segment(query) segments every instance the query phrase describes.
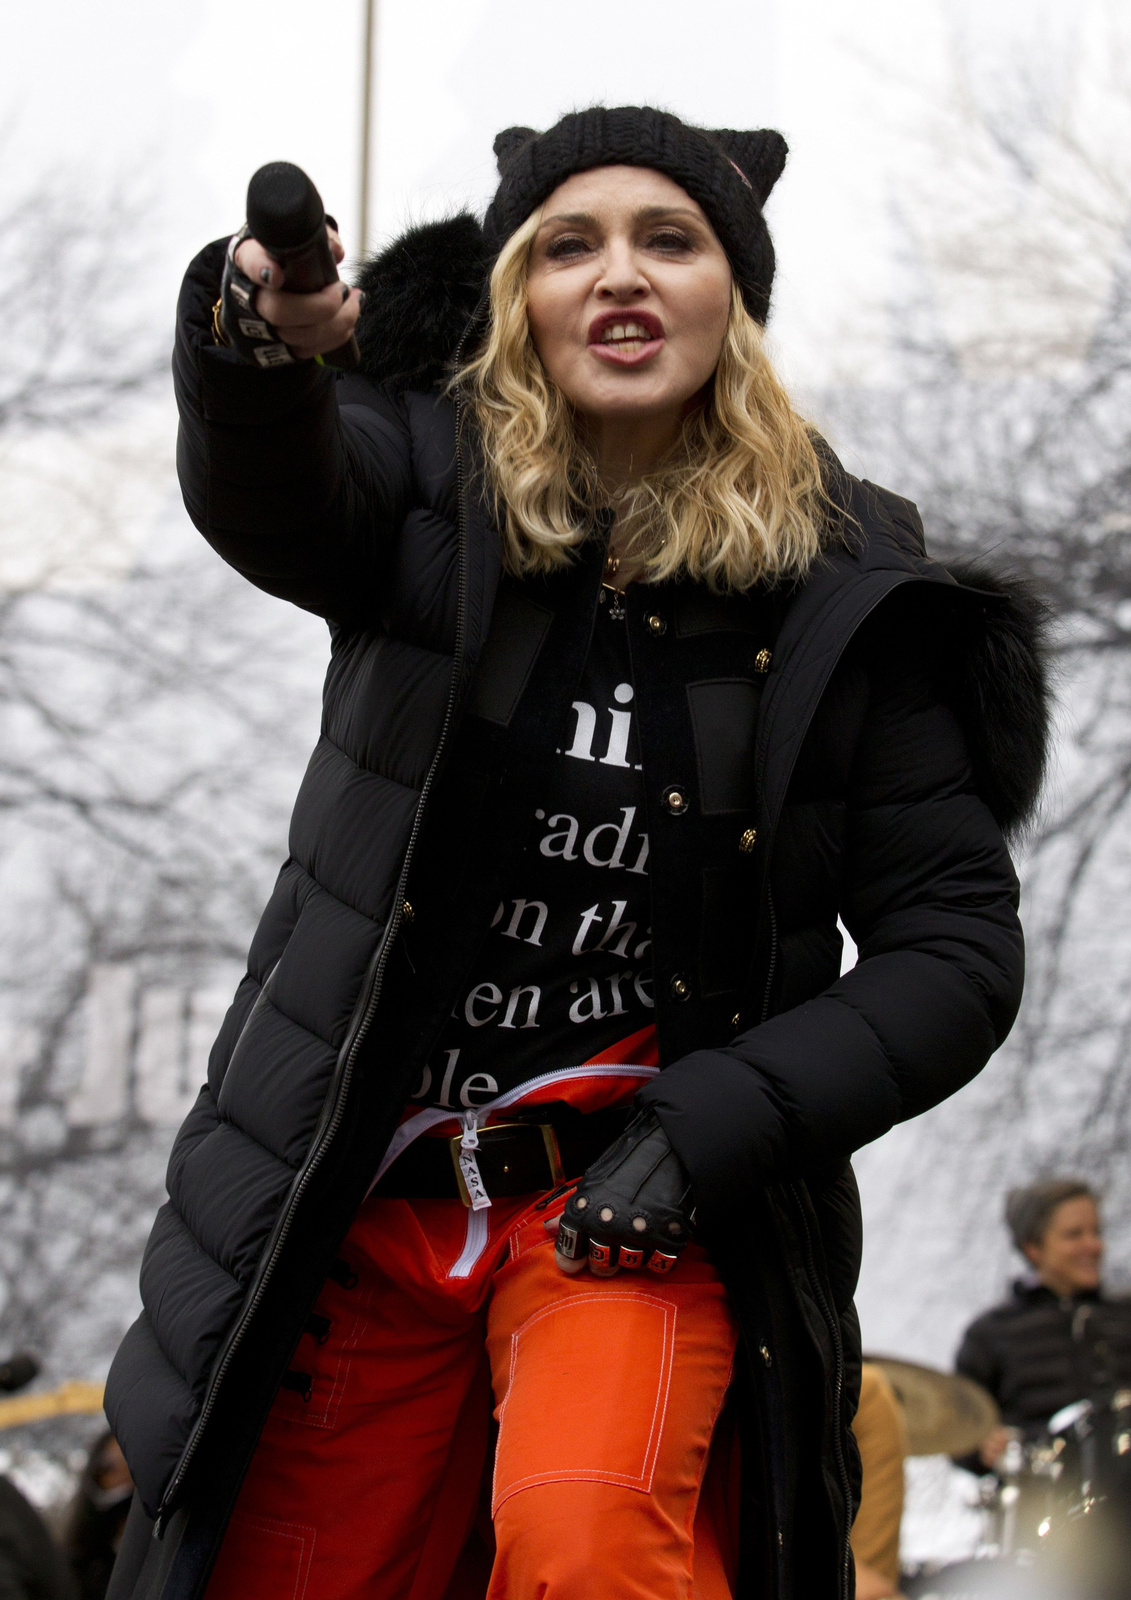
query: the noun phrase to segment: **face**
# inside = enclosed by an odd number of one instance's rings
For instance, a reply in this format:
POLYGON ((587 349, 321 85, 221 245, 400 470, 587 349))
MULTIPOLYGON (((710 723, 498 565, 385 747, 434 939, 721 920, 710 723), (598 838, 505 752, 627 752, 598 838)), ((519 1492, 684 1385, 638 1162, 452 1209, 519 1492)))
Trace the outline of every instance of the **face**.
POLYGON ((532 250, 528 284, 528 318, 533 342, 548 375, 582 416, 593 419, 678 417, 716 370, 729 315, 732 277, 727 257, 700 207, 674 181, 651 169, 624 166, 602 168, 572 176, 549 196, 532 250))
POLYGON ((104 1491, 116 1489, 131 1483, 132 1481, 126 1460, 116 1439, 110 1438, 104 1444, 94 1465, 93 1476, 98 1487, 104 1491))
POLYGON ((1094 1289, 1099 1286, 1103 1251, 1103 1242, 1097 1206, 1089 1197, 1078 1197, 1063 1202, 1054 1210, 1041 1243, 1027 1246, 1025 1252, 1045 1284, 1057 1293, 1068 1294, 1094 1289))

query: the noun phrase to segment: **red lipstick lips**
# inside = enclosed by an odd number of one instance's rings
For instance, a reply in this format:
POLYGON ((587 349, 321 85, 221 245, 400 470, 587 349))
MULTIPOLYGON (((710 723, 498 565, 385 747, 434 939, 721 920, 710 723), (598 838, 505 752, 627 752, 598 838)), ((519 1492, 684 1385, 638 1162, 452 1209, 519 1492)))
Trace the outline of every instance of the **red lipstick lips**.
POLYGON ((588 332, 588 349, 602 360, 620 366, 637 366, 652 359, 662 347, 665 337, 662 323, 656 314, 636 309, 620 308, 600 313, 591 323, 588 332))

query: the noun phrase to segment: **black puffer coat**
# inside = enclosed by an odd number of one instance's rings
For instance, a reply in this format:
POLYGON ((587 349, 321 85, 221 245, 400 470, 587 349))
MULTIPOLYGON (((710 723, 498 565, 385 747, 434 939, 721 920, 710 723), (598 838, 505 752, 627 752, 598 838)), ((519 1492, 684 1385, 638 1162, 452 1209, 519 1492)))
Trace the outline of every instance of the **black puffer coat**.
MULTIPOLYGON (((223 244, 194 261, 182 292, 175 370, 182 421, 179 462, 189 514, 220 553, 259 586, 327 616, 333 636, 322 733, 296 803, 287 860, 252 945, 248 971, 212 1054, 208 1082, 173 1147, 168 1189, 142 1265, 143 1310, 110 1372, 107 1406, 158 1539, 135 1513, 114 1595, 199 1595, 264 1416, 314 1300, 525 840, 539 771, 567 714, 595 613, 608 525, 599 518, 576 563, 552 580, 519 584, 500 576, 500 543, 478 492, 474 440, 436 384, 480 287, 476 224, 464 218, 412 235, 372 269, 363 339, 369 375, 340 381, 311 363, 264 373, 238 365, 210 339, 223 244), (420 959, 409 965, 400 908, 411 893, 420 959)), ((984 579, 964 585, 926 557, 914 507, 832 468, 833 486, 849 512, 844 538, 794 592, 719 598, 688 582, 629 590, 628 617, 648 802, 657 1025, 664 1070, 647 1090, 692 1176, 704 1230, 744 1327, 737 1383, 744 1443, 743 1594, 830 1600, 848 1593, 858 1339, 852 1306, 860 1223, 849 1152, 963 1085, 1007 1034, 1020 998, 1023 963, 1016 880, 1001 835, 1032 804, 1043 758, 1046 714, 1036 615, 1023 599, 984 579), (860 964, 841 979, 838 910, 860 947, 860 964), (662 797, 676 783, 692 804, 677 816, 662 797)))
POLYGON ((1107 1399, 1115 1389, 1131 1388, 1131 1300, 1109 1298, 1097 1291, 1062 1298, 1040 1283, 1016 1282, 1010 1299, 980 1316, 965 1332, 956 1360, 956 1370, 974 1379, 994 1395, 1006 1424, 1023 1427, 1044 1423, 1060 1408, 1082 1398, 1107 1399))

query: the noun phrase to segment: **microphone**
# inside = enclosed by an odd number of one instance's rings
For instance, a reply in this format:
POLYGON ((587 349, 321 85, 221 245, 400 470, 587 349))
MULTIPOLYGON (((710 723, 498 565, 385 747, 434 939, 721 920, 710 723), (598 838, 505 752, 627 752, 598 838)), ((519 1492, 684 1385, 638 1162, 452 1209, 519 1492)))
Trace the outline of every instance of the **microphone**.
MULTIPOLYGON (((304 170, 289 162, 275 162, 264 165, 254 174, 248 186, 246 213, 249 232, 284 270, 286 291, 309 294, 337 281, 339 276, 326 233, 326 217, 321 196, 304 170)), ((344 345, 318 358, 323 364, 345 371, 353 370, 361 360, 356 338, 352 335, 344 345)))
POLYGON ((27 1352, 18 1352, 5 1361, 0 1363, 0 1391, 13 1392, 23 1388, 35 1378, 40 1370, 40 1364, 36 1357, 27 1352))

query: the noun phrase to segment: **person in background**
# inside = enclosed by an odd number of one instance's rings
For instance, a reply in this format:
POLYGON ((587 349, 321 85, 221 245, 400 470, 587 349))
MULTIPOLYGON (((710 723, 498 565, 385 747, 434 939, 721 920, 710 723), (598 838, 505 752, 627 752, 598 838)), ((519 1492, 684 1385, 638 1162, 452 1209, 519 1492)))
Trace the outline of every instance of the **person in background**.
MULTIPOLYGON (((0 1475, 0 1600, 74 1600, 75 1593, 65 1561, 44 1519, 9 1478, 0 1475)), ((24 1389, 40 1372, 40 1360, 29 1352, 21 1351, 0 1362, 0 1394, 12 1394, 24 1389)))
POLYGON ((63 1540, 80 1600, 103 1600, 121 1540, 133 1492, 133 1482, 123 1454, 113 1434, 107 1430, 101 1434, 92 1447, 76 1493, 69 1509, 63 1540))
POLYGON ((856 1600, 899 1600, 900 1532, 904 1493, 904 1460, 906 1453, 906 1429, 903 1415, 892 1386, 880 1367, 867 1361, 862 1366, 860 1401, 852 1427, 861 1456, 862 1480, 860 1507, 852 1529, 851 1541, 856 1573, 856 1600))
POLYGON ((7 1477, 0 1477, 0 1600, 76 1600, 76 1594, 65 1561, 41 1515, 7 1477))
POLYGON ((1015 1283, 1010 1298, 977 1318, 965 1332, 956 1360, 956 1370, 985 1387, 1000 1406, 1001 1424, 983 1443, 977 1458, 961 1462, 972 1470, 995 1469, 1015 1429, 1028 1430, 1047 1421, 1059 1408, 1085 1397, 1102 1397, 1131 1382, 1131 1299, 1109 1297, 1102 1288, 1103 1237, 1097 1196, 1086 1182, 1073 1178, 1052 1178, 1009 1193, 1004 1214, 1014 1243, 1033 1271, 1015 1283))

